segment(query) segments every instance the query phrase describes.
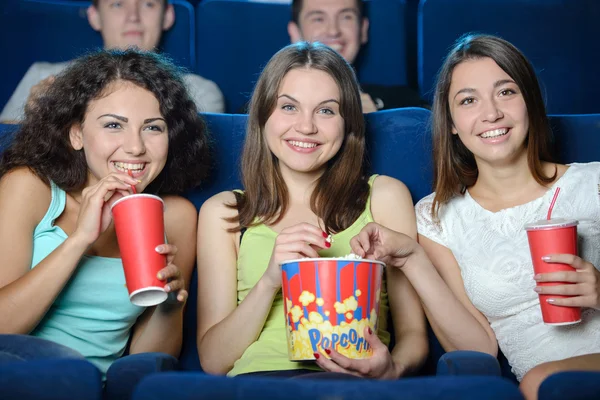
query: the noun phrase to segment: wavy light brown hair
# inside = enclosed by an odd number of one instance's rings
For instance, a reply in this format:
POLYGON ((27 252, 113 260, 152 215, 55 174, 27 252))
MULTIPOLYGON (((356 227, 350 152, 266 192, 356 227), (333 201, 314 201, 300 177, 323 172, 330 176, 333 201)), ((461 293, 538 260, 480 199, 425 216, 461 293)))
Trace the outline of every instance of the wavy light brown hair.
POLYGON ((550 148, 551 142, 551 132, 539 84, 532 66, 523 54, 512 44, 498 37, 487 35, 477 35, 467 34, 457 41, 447 56, 439 72, 432 109, 433 153, 434 171, 433 182, 435 193, 432 209, 433 219, 437 218, 439 208, 457 195, 463 195, 468 188, 474 185, 478 177, 478 168, 473 154, 466 148, 457 135, 452 134, 453 123, 450 111, 449 101, 450 87, 454 68, 464 61, 485 58, 490 58, 515 81, 523 96, 529 119, 529 129, 525 143, 529 168, 535 180, 542 185, 547 185, 555 179, 556 175, 547 177, 543 171, 542 162, 552 160, 550 148))
MULTIPOLYGON (((278 160, 270 150, 265 138, 264 127, 275 108, 279 89, 284 76, 292 69, 314 69, 326 72, 336 82, 340 92, 340 114, 344 121, 344 140, 338 153, 328 162, 326 171, 319 179, 311 197, 311 210, 324 221, 326 231, 339 232, 350 226, 364 210, 370 190, 365 170, 365 128, 361 105, 359 89, 353 69, 337 52, 318 43, 301 42, 284 47, 274 55, 264 69, 256 85, 250 104, 246 137, 242 153, 241 170, 245 194, 238 205, 239 215, 230 221, 240 223, 237 229, 262 223, 271 224, 276 223, 285 215, 289 203, 288 190, 281 173, 278 160)), ((228 206, 235 208, 235 204, 228 206)))

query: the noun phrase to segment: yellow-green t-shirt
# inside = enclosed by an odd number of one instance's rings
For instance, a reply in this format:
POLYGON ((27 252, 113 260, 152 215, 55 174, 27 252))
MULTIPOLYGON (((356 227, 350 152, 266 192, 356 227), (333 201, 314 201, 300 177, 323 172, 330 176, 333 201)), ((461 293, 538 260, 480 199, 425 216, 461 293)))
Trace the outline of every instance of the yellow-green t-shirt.
MULTIPOLYGON (((281 290, 275 297, 263 328, 257 340, 248 347, 240 359, 236 361, 228 376, 261 371, 273 371, 299 369, 321 369, 313 362, 305 362, 289 361, 288 356, 284 305, 281 290)), ((278 234, 265 225, 261 224, 247 229, 243 236, 239 251, 237 263, 237 280, 238 304, 241 303, 265 272, 271 257, 276 238, 278 234)), ((349 228, 334 235, 331 248, 318 251, 320 257, 341 257, 351 253, 350 240, 368 223, 374 220, 370 209, 371 193, 369 193, 365 210, 349 228)), ((385 345, 389 344, 391 334, 387 331, 388 299, 384 276, 382 284, 381 298, 379 314, 378 335, 385 345)), ((368 182, 371 187, 377 175, 372 175, 368 182)))

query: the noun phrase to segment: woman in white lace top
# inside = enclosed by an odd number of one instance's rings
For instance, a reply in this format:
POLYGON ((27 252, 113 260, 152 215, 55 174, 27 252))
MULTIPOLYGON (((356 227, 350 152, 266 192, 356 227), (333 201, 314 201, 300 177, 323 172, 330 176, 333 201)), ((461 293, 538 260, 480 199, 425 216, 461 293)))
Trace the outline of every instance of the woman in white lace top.
POLYGON ((446 350, 475 350, 497 355, 498 345, 509 361, 527 399, 536 399, 539 385, 551 373, 568 370, 600 370, 600 274, 597 269, 600 263, 600 163, 562 165, 553 163, 549 154, 550 131, 539 86, 532 67, 523 55, 507 41, 491 36, 467 36, 460 39, 448 56, 441 70, 433 107, 434 173, 435 192, 421 200, 416 207, 420 247, 408 238, 374 225, 368 226, 353 242, 353 251, 374 258, 386 258, 386 262, 401 267, 421 297, 436 335, 446 350), (553 211, 553 217, 575 218, 581 221, 578 227, 580 257, 554 254, 546 261, 568 263, 577 270, 560 275, 548 274, 535 277, 524 225, 545 218, 556 187, 562 188, 553 211), (574 285, 543 286, 544 294, 568 294, 574 297, 550 300, 555 305, 582 307, 582 321, 576 325, 552 326, 543 324, 535 281, 571 281, 574 285))

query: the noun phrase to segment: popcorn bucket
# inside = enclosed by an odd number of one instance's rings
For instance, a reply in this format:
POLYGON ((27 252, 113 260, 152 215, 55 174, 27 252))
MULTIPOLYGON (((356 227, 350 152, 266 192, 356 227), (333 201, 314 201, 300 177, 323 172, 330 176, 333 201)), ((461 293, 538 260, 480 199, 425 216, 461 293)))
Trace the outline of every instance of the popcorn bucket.
POLYGON ((377 261, 360 259, 323 258, 308 258, 297 260, 292 260, 282 264, 282 285, 287 332, 288 352, 291 361, 314 360, 314 353, 321 353, 325 349, 334 349, 348 358, 358 359, 367 358, 372 355, 372 350, 364 337, 364 330, 368 325, 373 332, 377 332, 382 275, 385 264, 377 261))

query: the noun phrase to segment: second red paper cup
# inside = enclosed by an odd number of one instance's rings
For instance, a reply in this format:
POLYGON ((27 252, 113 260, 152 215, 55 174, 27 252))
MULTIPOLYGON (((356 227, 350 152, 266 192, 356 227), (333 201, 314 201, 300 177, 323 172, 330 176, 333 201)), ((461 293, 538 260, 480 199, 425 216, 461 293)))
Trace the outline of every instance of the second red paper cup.
MULTIPOLYGON (((577 255, 577 220, 553 219, 551 220, 541 220, 525 226, 527 233, 535 274, 539 274, 564 271, 575 271, 570 265, 558 263, 548 263, 542 260, 542 257, 552 254, 570 254, 577 255)), ((551 325, 567 325, 576 323, 581 321, 581 309, 577 307, 567 307, 552 305, 546 301, 551 298, 563 298, 571 296, 547 295, 540 294, 539 297, 542 315, 544 323, 551 325)), ((537 286, 549 286, 571 284, 567 282, 540 282, 537 286)))
POLYGON ((165 301, 168 295, 164 290, 165 283, 157 279, 158 272, 166 266, 166 256, 158 253, 155 249, 158 245, 165 243, 164 224, 164 204, 161 198, 153 195, 143 194, 136 194, 123 197, 115 202, 111 208, 125 275, 126 282, 131 302, 135 305, 146 307, 157 305, 165 301))
POLYGON ((373 332, 377 332, 381 286, 384 264, 377 261, 367 260, 324 258, 309 258, 282 263, 282 285, 287 331, 289 359, 293 361, 314 360, 314 353, 321 353, 325 349, 334 349, 346 357, 357 359, 366 358, 372 356, 372 350, 364 337, 364 329, 369 326, 373 332))

